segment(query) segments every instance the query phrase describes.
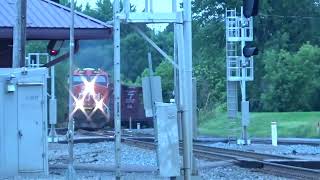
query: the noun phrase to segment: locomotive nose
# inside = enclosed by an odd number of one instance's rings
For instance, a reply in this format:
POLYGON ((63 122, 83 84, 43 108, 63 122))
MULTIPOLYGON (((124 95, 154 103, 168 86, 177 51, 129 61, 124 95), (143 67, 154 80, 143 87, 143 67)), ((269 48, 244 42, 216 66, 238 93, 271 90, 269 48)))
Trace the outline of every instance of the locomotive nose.
POLYGON ((84 103, 85 107, 89 109, 93 108, 95 100, 94 102, 94 100, 92 96, 90 95, 86 95, 88 96, 84 99, 84 103))

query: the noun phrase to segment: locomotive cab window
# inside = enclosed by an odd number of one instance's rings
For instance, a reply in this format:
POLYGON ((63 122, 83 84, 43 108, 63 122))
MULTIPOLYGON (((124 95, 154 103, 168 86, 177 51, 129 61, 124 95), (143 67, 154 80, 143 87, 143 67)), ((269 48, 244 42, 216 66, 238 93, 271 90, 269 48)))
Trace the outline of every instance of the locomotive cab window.
POLYGON ((82 77, 80 76, 73 76, 73 84, 76 85, 83 83, 82 77))
POLYGON ((95 78, 95 82, 99 84, 105 84, 103 85, 108 84, 108 79, 104 76, 98 75, 100 76, 91 76, 90 80, 91 78, 91 80, 95 78))

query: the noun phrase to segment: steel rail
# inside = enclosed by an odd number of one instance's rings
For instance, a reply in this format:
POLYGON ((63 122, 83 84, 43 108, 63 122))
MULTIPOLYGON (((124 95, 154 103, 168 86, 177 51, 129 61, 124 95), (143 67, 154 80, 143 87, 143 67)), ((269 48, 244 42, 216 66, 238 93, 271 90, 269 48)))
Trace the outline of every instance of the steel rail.
MULTIPOLYGON (((244 161, 250 161, 256 164, 260 164, 260 166, 263 172, 270 174, 278 175, 290 178, 301 179, 320 179, 320 171, 312 169, 292 166, 269 162, 264 160, 277 159, 285 159, 290 160, 290 159, 294 160, 294 158, 283 156, 267 154, 258 153, 252 152, 248 152, 237 150, 233 150, 206 146, 200 145, 194 145, 194 149, 193 151, 197 157, 204 158, 210 160, 232 160, 235 164, 239 165, 239 162, 244 161)), ((156 148, 156 145, 154 143, 135 140, 127 138, 123 138, 123 142, 127 144, 132 145, 143 148, 152 149, 156 148)))
POLYGON ((243 151, 239 150, 229 149, 214 147, 207 146, 198 144, 194 144, 194 149, 199 150, 206 151, 210 152, 227 154, 233 156, 238 157, 240 156, 246 158, 254 159, 259 160, 278 159, 288 159, 288 160, 292 159, 297 159, 297 158, 285 156, 269 154, 259 153, 255 152, 243 151))

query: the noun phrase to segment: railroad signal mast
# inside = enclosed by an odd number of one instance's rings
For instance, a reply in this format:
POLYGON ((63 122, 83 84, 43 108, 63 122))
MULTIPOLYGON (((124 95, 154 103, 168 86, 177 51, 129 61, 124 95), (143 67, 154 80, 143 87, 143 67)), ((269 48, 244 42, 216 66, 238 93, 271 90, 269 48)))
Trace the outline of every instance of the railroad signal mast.
POLYGON ((237 95, 238 82, 240 82, 241 94, 241 109, 242 135, 242 139, 237 140, 239 144, 249 144, 248 135, 247 131, 249 124, 249 102, 246 97, 246 81, 253 81, 254 77, 253 56, 258 54, 258 49, 248 44, 247 42, 253 42, 253 16, 256 16, 258 13, 258 8, 259 0, 243 0, 243 7, 241 7, 241 13, 238 17, 236 9, 226 9, 226 46, 227 88, 227 96, 228 118, 237 118, 238 106, 238 93, 237 95), (240 46, 242 48, 237 48, 240 46))

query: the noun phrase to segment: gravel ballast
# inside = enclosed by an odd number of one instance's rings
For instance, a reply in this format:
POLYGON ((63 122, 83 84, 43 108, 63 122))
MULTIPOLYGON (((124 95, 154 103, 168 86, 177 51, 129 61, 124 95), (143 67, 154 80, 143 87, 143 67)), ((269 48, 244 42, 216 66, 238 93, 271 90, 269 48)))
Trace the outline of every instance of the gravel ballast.
MULTIPOLYGON (((268 175, 253 169, 248 169, 242 168, 232 165, 227 165, 211 168, 213 167, 204 167, 200 165, 207 163, 206 161, 198 160, 198 165, 204 168, 199 169, 199 174, 201 178, 206 180, 225 179, 229 179, 233 180, 244 179, 284 179, 279 177, 268 175)), ((75 163, 105 165, 114 163, 114 142, 101 142, 103 143, 85 144, 76 144, 74 148, 75 159, 75 163)), ((148 167, 152 166, 156 166, 156 155, 155 151, 143 149, 122 144, 121 146, 122 164, 146 166, 148 167)), ((68 145, 64 144, 49 144, 49 164, 58 164, 67 163, 68 155, 68 145)), ((104 173, 86 172, 82 171, 77 171, 78 175, 78 179, 114 179, 114 172, 104 173)), ((123 179, 141 179, 145 180, 148 179, 166 179, 158 177, 155 173, 123 173, 123 179)), ((55 179, 64 179, 65 170, 55 170, 50 172, 50 178, 55 179)), ((180 156, 180 162, 183 160, 180 156)))
MULTIPOLYGON (((218 179, 227 180, 235 180, 244 179, 249 180, 264 179, 285 180, 285 178, 278 177, 266 174, 260 170, 254 169, 247 169, 238 167, 228 163, 217 166, 212 166, 212 162, 201 160, 197 160, 198 166, 202 168, 199 169, 199 176, 205 180, 214 180, 218 179)), ((102 166, 103 165, 110 165, 114 164, 114 142, 100 142, 102 143, 85 144, 87 143, 75 144, 74 149, 74 154, 75 164, 90 165, 102 166)), ((156 167, 156 155, 155 151, 143 149, 122 144, 121 147, 121 163, 124 165, 133 165, 149 167, 156 167)), ((49 149, 48 156, 50 165, 60 165, 68 163, 68 144, 49 144, 49 149)), ((114 179, 114 172, 108 172, 102 173, 85 170, 77 170, 77 179, 84 180, 114 179)), ((29 176, 17 177, 16 179, 28 180, 33 179, 37 180, 54 179, 61 180, 65 179, 66 169, 50 169, 50 174, 48 177, 40 176, 29 176)), ((167 178, 159 178, 155 172, 149 172, 147 173, 123 173, 122 179, 127 180, 148 180, 169 179, 167 178)), ((178 160, 182 163, 182 157, 178 160)), ((218 146, 223 146, 223 144, 218 144, 218 146)))

